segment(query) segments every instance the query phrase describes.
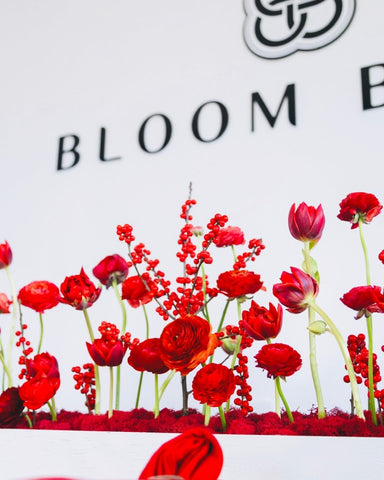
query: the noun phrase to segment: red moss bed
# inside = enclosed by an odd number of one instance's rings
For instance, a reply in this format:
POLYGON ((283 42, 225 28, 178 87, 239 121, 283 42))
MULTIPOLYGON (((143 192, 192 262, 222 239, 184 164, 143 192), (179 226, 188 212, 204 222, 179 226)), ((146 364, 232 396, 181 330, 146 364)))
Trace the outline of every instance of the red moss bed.
MULTIPOLYGON (((366 412, 367 421, 363 421, 355 416, 351 418, 348 414, 338 410, 330 411, 325 419, 318 420, 316 412, 305 414, 293 411, 294 423, 290 423, 285 414, 281 419, 274 413, 250 414, 246 417, 238 410, 234 409, 229 411, 226 416, 227 420, 226 434, 267 435, 335 436, 362 437, 384 437, 384 425, 374 426, 366 412)), ((204 418, 202 414, 194 410, 190 410, 188 415, 183 415, 182 411, 175 411, 168 409, 161 410, 159 417, 155 420, 153 413, 144 409, 136 409, 128 412, 116 411, 109 420, 107 414, 101 415, 93 415, 67 411, 63 410, 58 413, 56 422, 52 422, 49 413, 41 412, 36 414, 34 428, 44 430, 106 431, 181 433, 191 428, 204 425, 204 418)), ((8 428, 25 429, 29 428, 24 418, 21 417, 1 428, 8 428)), ((223 433, 219 416, 212 416, 209 427, 213 433, 223 433)))

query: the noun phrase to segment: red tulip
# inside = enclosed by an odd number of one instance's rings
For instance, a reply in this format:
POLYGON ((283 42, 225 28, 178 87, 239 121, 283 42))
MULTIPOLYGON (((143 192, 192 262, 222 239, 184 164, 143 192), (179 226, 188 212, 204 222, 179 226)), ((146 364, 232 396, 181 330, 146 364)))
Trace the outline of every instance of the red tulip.
POLYGON ((318 293, 318 284, 312 277, 301 270, 291 266, 291 273, 287 272, 282 272, 281 279, 282 283, 273 285, 273 293, 282 304, 287 307, 287 310, 292 313, 302 313, 307 307, 308 301, 316 297, 318 293))
POLYGON ((373 194, 361 192, 357 192, 347 195, 340 204, 340 211, 337 216, 340 220, 347 221, 352 223, 351 228, 353 229, 357 228, 360 220, 364 223, 369 223, 376 216, 380 213, 383 208, 378 199, 373 194))
POLYGON ((276 310, 273 304, 269 303, 269 309, 259 305, 252 300, 250 310, 242 312, 242 326, 250 336, 256 340, 265 340, 269 338, 275 338, 281 330, 283 311, 281 306, 279 303, 276 310))
POLYGON ((161 374, 167 372, 169 369, 163 362, 160 355, 160 338, 151 338, 141 342, 132 348, 128 360, 128 364, 138 371, 147 371, 156 374, 161 374))
POLYGON ((292 205, 289 212, 288 223, 290 232, 295 239, 305 242, 310 241, 318 241, 321 237, 325 224, 325 219, 323 210, 321 204, 316 208, 312 206, 309 206, 305 203, 301 203, 295 211, 295 204, 292 205))
POLYGON ((352 309, 357 311, 358 313, 355 318, 358 319, 364 315, 367 317, 374 313, 384 313, 384 294, 379 286, 373 286, 361 286, 353 288, 348 292, 344 294, 340 300, 347 306, 352 309))
POLYGON ((0 244, 0 269, 7 267, 11 264, 12 260, 12 251, 7 241, 4 242, 6 243, 0 244))
POLYGON ((97 288, 91 281, 82 268, 79 275, 74 275, 66 278, 60 286, 60 290, 63 296, 59 298, 60 302, 71 305, 78 310, 83 310, 93 305, 93 304, 98 298, 101 292, 101 288, 97 288))
POLYGON ((60 293, 58 287, 54 284, 48 281, 35 281, 23 287, 19 292, 18 297, 21 304, 30 308, 39 313, 44 313, 45 309, 50 309, 54 307, 59 303, 60 293))
POLYGON ((120 365, 126 352, 127 348, 121 340, 114 341, 108 342, 101 338, 100 339, 96 339, 91 343, 86 342, 87 349, 91 357, 96 364, 100 366, 109 366, 111 367, 120 365))
POLYGON ((112 285, 114 279, 118 284, 123 282, 127 276, 128 272, 128 265, 124 258, 117 254, 105 257, 99 264, 94 267, 93 272, 94 276, 104 285, 108 288, 112 285))

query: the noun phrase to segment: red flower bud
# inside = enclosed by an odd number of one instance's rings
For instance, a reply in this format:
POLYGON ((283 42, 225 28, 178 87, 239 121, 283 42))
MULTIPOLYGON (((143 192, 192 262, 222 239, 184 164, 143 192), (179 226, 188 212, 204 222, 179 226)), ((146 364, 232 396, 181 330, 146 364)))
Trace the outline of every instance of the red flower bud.
POLYGON ((98 339, 95 339, 92 344, 86 342, 87 349, 91 357, 96 364, 100 366, 111 366, 109 367, 117 366, 121 364, 126 351, 127 347, 121 340, 117 340, 107 341, 102 338, 98 339))
POLYGON ((276 343, 274 344, 270 344, 264 345, 256 355, 255 357, 256 361, 256 366, 266 370, 268 377, 279 377, 277 376, 286 377, 292 375, 301 368, 302 362, 300 354, 298 352, 288 345, 280 343, 276 343))
POLYGON ((380 213, 383 208, 378 199, 373 194, 361 192, 357 192, 347 195, 340 204, 340 211, 337 217, 341 220, 351 222, 351 229, 357 228, 360 220, 364 223, 369 223, 376 216, 380 213))
POLYGON ((316 297, 318 293, 318 284, 312 277, 301 270, 291 266, 291 273, 287 272, 282 272, 281 279, 282 283, 273 285, 273 293, 282 304, 287 307, 287 310, 292 313, 302 313, 307 307, 308 301, 316 297))
POLYGON ((78 310, 83 310, 93 305, 94 302, 98 299, 101 292, 101 288, 97 288, 91 281, 82 268, 79 275, 74 275, 66 278, 60 286, 60 290, 63 296, 59 298, 60 302, 71 305, 78 310))
POLYGON ((117 254, 106 257, 101 261, 94 267, 93 272, 94 276, 104 285, 108 288, 112 285, 114 279, 118 284, 123 282, 126 278, 128 273, 128 265, 124 258, 117 254))
POLYGON ((7 241, 4 242, 6 243, 0 244, 0 269, 2 269, 10 265, 12 261, 12 251, 7 241))
POLYGON ((325 219, 323 210, 321 204, 316 208, 312 206, 309 206, 305 203, 301 203, 295 211, 295 204, 292 205, 289 212, 288 221, 289 229, 292 236, 296 239, 304 242, 309 241, 318 241, 321 237, 325 224, 325 219))

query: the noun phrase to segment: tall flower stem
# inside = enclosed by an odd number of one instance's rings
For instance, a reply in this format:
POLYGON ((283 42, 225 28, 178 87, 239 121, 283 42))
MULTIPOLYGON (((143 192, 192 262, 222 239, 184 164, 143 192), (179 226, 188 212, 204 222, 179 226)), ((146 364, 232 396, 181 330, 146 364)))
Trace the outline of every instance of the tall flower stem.
POLYGON ((227 425, 226 422, 225 413, 223 408, 221 404, 218 408, 221 421, 223 430, 224 433, 226 430, 227 425))
POLYGON ((109 396, 109 403, 108 418, 111 418, 113 415, 113 367, 111 366, 109 367, 110 375, 109 396))
MULTIPOLYGON (((99 414, 100 412, 100 397, 101 399, 100 382, 99 369, 98 365, 94 363, 95 386, 96 395, 95 402, 95 414, 99 414)), ((89 334, 91 342, 95 341, 94 340, 94 336, 90 320, 87 309, 83 308, 83 314, 85 319, 89 334)))
POLYGON ((156 373, 154 374, 155 380, 155 401, 154 414, 154 418, 157 418, 159 415, 159 393, 158 378, 158 374, 156 373))
MULTIPOLYGON (((242 336, 238 334, 237 340, 233 354, 230 368, 233 370, 235 366, 237 359, 237 355, 239 354, 241 346, 242 336)), ((241 303, 238 298, 237 300, 237 304, 238 316, 239 320, 241 320, 241 303)), ((231 398, 230 397, 227 401, 226 405, 225 412, 228 412, 230 408, 230 402, 231 398)))
MULTIPOLYGON (((127 314, 125 306, 118 289, 118 285, 116 280, 114 277, 112 284, 112 286, 121 308, 123 319, 122 321, 121 334, 124 335, 126 330, 127 314)), ((120 387, 121 367, 119 364, 116 369, 116 382, 115 405, 115 410, 119 410, 120 406, 120 387)))
POLYGON ((187 381, 187 377, 185 376, 181 376, 182 391, 183 403, 183 414, 186 415, 188 414, 188 400, 187 381))
POLYGON ((52 397, 50 401, 47 402, 47 404, 49 408, 51 415, 52 421, 57 421, 57 418, 56 409, 54 397, 52 397))
POLYGON ((281 386, 280 377, 275 377, 275 385, 281 399, 285 407, 286 411, 288 417, 290 422, 292 423, 294 422, 292 414, 286 399, 282 391, 281 386))
MULTIPOLYGON (((140 374, 140 376, 137 394, 136 397, 135 408, 138 408, 139 404, 140 397, 141 393, 142 384, 144 372, 143 370, 140 374)), ((148 315, 144 303, 142 306, 144 314, 146 325, 146 339, 150 338, 149 337, 149 326, 148 315)))
POLYGON ((356 415, 360 418, 365 420, 362 407, 357 383, 355 374, 350 356, 347 347, 341 334, 334 323, 326 313, 318 306, 314 300, 307 300, 308 304, 316 311, 327 324, 330 331, 333 335, 338 344, 344 359, 345 364, 347 368, 348 374, 350 379, 350 383, 356 411, 356 415))
MULTIPOLYGON (((366 319, 367 332, 368 338, 368 386, 369 392, 368 401, 368 405, 374 425, 377 425, 377 419, 375 405, 374 389, 373 370, 373 328, 372 317, 370 314, 366 319)), ((366 284, 371 285, 370 270, 368 252, 363 232, 362 224, 362 220, 360 219, 358 224, 359 228, 359 234, 364 256, 366 276, 366 284)))
MULTIPOLYGON (((310 362, 310 365, 313 382, 316 395, 318 410, 318 418, 320 419, 325 418, 326 415, 322 391, 318 369, 316 354, 316 334, 310 331, 309 332, 310 362)), ((313 277, 314 273, 311 268, 310 255, 310 242, 306 241, 304 244, 304 248, 303 252, 304 254, 305 272, 313 277)), ((315 319, 315 311, 310 305, 308 308, 308 324, 310 325, 315 319)))
POLYGON ((207 426, 208 426, 210 421, 211 413, 211 407, 205 404, 205 408, 204 425, 207 426))
MULTIPOLYGON (((15 285, 8 265, 5 269, 8 279, 9 284, 11 289, 11 294, 13 303, 12 306, 12 322, 10 330, 9 339, 9 344, 8 348, 6 361, 8 370, 10 374, 10 379, 12 375, 12 351, 14 343, 16 327, 18 312, 20 310, 20 306, 17 299, 17 295, 15 285)), ((11 382, 8 386, 11 387, 12 385, 12 379, 11 382)))
POLYGON ((176 374, 176 370, 172 370, 169 374, 166 379, 161 386, 159 392, 159 401, 160 401, 163 395, 165 390, 175 375, 176 374))
MULTIPOLYGON (((12 380, 11 373, 6 362, 4 358, 2 346, 0 342, 0 361, 3 367, 3 370, 7 377, 8 388, 12 386, 12 380)), ((3 391, 4 389, 4 384, 3 386, 3 391)))
POLYGON ((41 350, 42 343, 44 332, 44 325, 43 320, 42 313, 39 313, 40 331, 39 343, 38 344, 37 354, 39 354, 41 350))
MULTIPOLYGON (((275 388, 275 411, 278 416, 281 417, 280 397, 280 394, 277 385, 277 379, 275 376, 274 380, 275 388)), ((266 340, 267 344, 271 344, 272 343, 270 338, 267 338, 266 340)))

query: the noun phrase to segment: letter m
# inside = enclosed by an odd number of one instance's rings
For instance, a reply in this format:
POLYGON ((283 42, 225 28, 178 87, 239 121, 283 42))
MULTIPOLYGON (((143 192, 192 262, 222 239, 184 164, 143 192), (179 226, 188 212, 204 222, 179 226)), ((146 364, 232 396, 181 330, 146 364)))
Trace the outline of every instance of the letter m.
POLYGON ((292 125, 296 125, 296 119, 295 96, 295 84, 289 84, 286 88, 275 115, 272 114, 266 105, 259 92, 252 93, 252 131, 256 130, 255 129, 255 105, 258 105, 266 118, 271 127, 273 128, 279 115, 285 100, 288 104, 288 117, 289 121, 292 125))

